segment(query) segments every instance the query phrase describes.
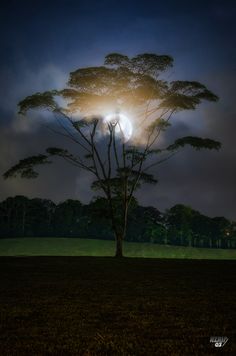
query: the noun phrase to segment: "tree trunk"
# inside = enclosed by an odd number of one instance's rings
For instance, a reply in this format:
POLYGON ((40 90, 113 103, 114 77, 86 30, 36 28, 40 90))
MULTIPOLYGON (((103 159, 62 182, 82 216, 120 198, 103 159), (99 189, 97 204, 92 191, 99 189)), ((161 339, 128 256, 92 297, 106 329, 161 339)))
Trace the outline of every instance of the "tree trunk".
POLYGON ((115 257, 119 258, 123 257, 123 239, 122 235, 118 234, 116 236, 116 252, 115 257))
POLYGON ((192 247, 192 238, 190 235, 188 238, 188 247, 192 247))
POLYGON ((22 235, 24 238, 25 234, 25 227, 26 213, 26 208, 24 204, 22 215, 22 235))
POLYGON ((164 244, 167 245, 167 233, 165 233, 164 238, 164 244))

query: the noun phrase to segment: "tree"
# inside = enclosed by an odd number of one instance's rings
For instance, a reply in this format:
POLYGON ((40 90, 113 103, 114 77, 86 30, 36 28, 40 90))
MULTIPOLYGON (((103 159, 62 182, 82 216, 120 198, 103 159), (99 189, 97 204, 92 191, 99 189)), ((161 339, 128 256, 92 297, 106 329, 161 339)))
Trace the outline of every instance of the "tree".
POLYGON ((136 190, 144 183, 154 184, 158 182, 149 170, 169 159, 182 147, 189 145, 196 149, 220 149, 220 143, 209 139, 190 136, 178 138, 175 142, 162 147, 159 139, 162 132, 168 128, 173 114, 185 110, 194 110, 204 100, 216 102, 219 98, 198 81, 166 81, 161 77, 173 64, 172 56, 143 53, 132 58, 116 53, 111 53, 105 57, 104 66, 81 68, 70 73, 67 87, 62 90, 55 90, 37 93, 27 97, 19 103, 19 112, 24 115, 31 109, 49 110, 55 115, 58 128, 51 127, 52 131, 73 141, 78 147, 77 151, 72 153, 65 148, 51 147, 47 148, 45 153, 23 159, 4 174, 5 178, 14 177, 18 175, 24 178, 36 178, 38 174, 34 167, 50 163, 55 156, 60 157, 69 163, 92 174, 95 178, 92 188, 100 192, 107 200, 112 228, 116 239, 116 257, 122 257, 122 243, 126 234, 129 207, 136 190), (125 114, 133 118, 133 127, 125 114))
POLYGON ((18 195, 14 197, 10 197, 0 203, 0 235, 4 237, 9 236, 9 237, 24 236, 51 236, 52 232, 52 217, 54 213, 55 208, 55 204, 49 200, 36 198, 32 199, 28 199, 27 197, 18 195))
POLYGON ((199 214, 199 213, 191 208, 191 207, 180 204, 177 204, 167 211, 166 220, 170 230, 170 237, 178 241, 178 244, 183 245, 187 245, 190 247, 195 244, 194 234, 193 223, 195 216, 199 214))
POLYGON ((167 224, 169 228, 170 241, 175 241, 175 242, 180 245, 184 245, 184 241, 187 231, 188 233, 189 227, 189 219, 191 215, 190 208, 180 204, 173 206, 172 208, 167 211, 167 224))
POLYGON ((226 246, 226 241, 228 236, 227 233, 228 232, 230 231, 230 225, 231 225, 230 221, 223 217, 216 217, 212 218, 212 228, 213 234, 215 238, 216 242, 216 247, 220 248, 226 246))
POLYGON ((1 203, 1 232, 6 236, 24 236, 27 228, 27 211, 28 199, 24 196, 19 195, 13 198, 9 196, 5 201, 1 203))
POLYGON ((45 199, 35 198, 29 200, 27 212, 27 224, 28 222, 27 230, 25 236, 29 237, 34 236, 45 237, 52 236, 53 230, 52 221, 56 206, 51 200, 45 199))
POLYGON ((69 199, 59 204, 58 204, 55 210, 52 223, 53 223, 53 229, 56 236, 76 236, 76 234, 78 234, 79 227, 81 226, 81 221, 83 217, 83 207, 80 201, 69 199))

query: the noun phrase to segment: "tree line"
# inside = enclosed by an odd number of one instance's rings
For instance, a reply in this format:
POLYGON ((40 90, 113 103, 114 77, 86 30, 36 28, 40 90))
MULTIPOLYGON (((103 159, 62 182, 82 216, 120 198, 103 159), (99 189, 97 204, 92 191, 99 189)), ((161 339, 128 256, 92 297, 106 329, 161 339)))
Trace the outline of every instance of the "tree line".
MULTIPOLYGON (((14 197, 9 197, 0 203, 0 238, 11 237, 72 237, 102 239, 110 240, 114 239, 114 235, 109 217, 109 207, 106 199, 101 197, 96 197, 88 204, 83 204, 79 201, 70 199, 56 204, 52 200, 38 198, 30 199, 24 196, 19 195, 14 197)), ((225 248, 236 248, 236 222, 230 221, 224 217, 216 217, 212 218, 204 215, 190 207, 180 204, 176 205, 162 213, 157 209, 153 207, 141 207, 133 197, 128 220, 126 241, 139 242, 146 242, 175 245, 196 247, 225 248)), ((120 202, 113 201, 114 206, 120 202)), ((119 211, 118 205, 116 210, 119 211)))

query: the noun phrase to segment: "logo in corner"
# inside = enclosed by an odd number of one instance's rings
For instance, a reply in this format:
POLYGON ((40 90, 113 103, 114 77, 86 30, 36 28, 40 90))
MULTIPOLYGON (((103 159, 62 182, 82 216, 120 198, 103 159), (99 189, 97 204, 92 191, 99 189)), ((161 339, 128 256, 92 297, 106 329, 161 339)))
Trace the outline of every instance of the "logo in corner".
POLYGON ((222 347, 227 343, 228 339, 227 337, 212 336, 211 338, 210 336, 210 342, 214 344, 215 347, 222 347))

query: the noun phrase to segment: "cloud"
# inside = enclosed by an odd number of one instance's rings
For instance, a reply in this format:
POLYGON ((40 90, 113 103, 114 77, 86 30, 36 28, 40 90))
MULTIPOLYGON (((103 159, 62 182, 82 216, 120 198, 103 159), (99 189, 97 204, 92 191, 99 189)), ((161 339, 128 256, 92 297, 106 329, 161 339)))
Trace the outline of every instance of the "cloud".
MULTIPOLYGON (((190 134, 213 138, 222 142, 223 146, 220 152, 205 151, 199 152, 187 149, 154 171, 160 182, 155 186, 146 185, 137 193, 141 204, 153 205, 160 209, 168 208, 177 203, 185 203, 209 215, 224 215, 236 220, 235 202, 236 198, 235 182, 236 178, 235 164, 236 158, 235 132, 236 128, 235 95, 235 46, 233 46, 232 15, 236 10, 218 1, 204 1, 189 5, 189 1, 174 2, 168 0, 162 3, 151 1, 150 6, 137 2, 125 3, 117 4, 114 10, 107 1, 99 2, 95 5, 94 1, 80 2, 72 1, 57 7, 47 1, 47 14, 44 6, 38 2, 33 8, 20 5, 16 8, 11 7, 1 24, 4 35, 0 74, 1 78, 0 95, 0 174, 23 157, 43 152, 47 146, 60 146, 72 148, 70 142, 48 132, 41 124, 42 114, 32 112, 28 118, 20 119, 17 115, 17 102, 26 96, 35 92, 63 87, 67 79, 67 73, 81 66, 98 65, 107 53, 118 51, 132 55, 145 52, 169 53, 175 57, 175 66, 169 80, 182 79, 201 81, 222 98, 219 103, 203 105, 195 112, 181 113, 173 119, 173 124, 165 137, 166 141, 171 142, 178 137, 190 134), (26 12, 28 16, 28 21, 21 21, 26 12)), ((0 177, 0 199, 17 194, 46 197, 58 201, 71 197, 87 202, 93 194, 89 187, 92 177, 86 173, 57 161, 54 165, 41 170, 40 177, 36 180, 13 180, 5 181, 0 177)))
POLYGON ((10 111, 8 112, 15 113, 17 110, 17 103, 25 97, 33 93, 47 90, 63 88, 65 84, 67 79, 67 75, 61 70, 52 64, 48 64, 42 68, 38 70, 30 68, 24 63, 21 63, 17 69, 13 69, 7 66, 1 67, 0 73, 2 84, 0 87, 0 104, 1 110, 10 111))
MULTIPOLYGON (((196 152, 188 148, 171 160, 153 171, 159 179, 159 183, 155 186, 145 185, 137 194, 140 204, 157 206, 161 211, 177 203, 183 203, 212 216, 217 215, 224 215, 232 219, 236 218, 234 203, 236 198, 235 189, 236 167, 231 163, 236 161, 236 148, 234 141, 236 127, 235 112, 231 96, 233 92, 233 81, 227 74, 213 83, 218 92, 220 92, 221 100, 218 104, 209 104, 201 106, 196 112, 189 112, 181 113, 174 117, 172 127, 168 130, 165 138, 166 142, 172 142, 178 137, 192 134, 219 140, 223 143, 222 151, 218 152, 208 151, 196 152)), ((4 198, 9 195, 22 194, 33 196, 49 197, 55 201, 59 201, 70 197, 79 199, 86 203, 91 199, 94 193, 90 189, 90 184, 94 178, 90 175, 83 171, 77 170, 58 161, 52 167, 42 168, 40 176, 37 180, 28 181, 17 179, 4 182, 0 177, 2 188, 0 198, 4 198)), ((15 116, 10 125, 2 126, 0 146, 1 151, 0 172, 2 173, 19 159, 31 154, 37 154, 43 152, 46 147, 51 146, 68 147, 74 149, 70 142, 63 140, 49 132, 40 125, 40 115, 32 113, 34 117, 20 119, 15 116)), ((24 92, 30 93, 35 83, 37 90, 46 90, 47 76, 49 66, 37 74, 31 72, 28 90, 24 84, 18 86, 18 93, 14 93, 15 98, 24 92), (42 74, 44 78, 36 79, 42 74)), ((62 85, 65 77, 61 71, 54 69, 51 87, 62 85)), ((210 82, 212 78, 206 78, 206 82, 210 82)))

